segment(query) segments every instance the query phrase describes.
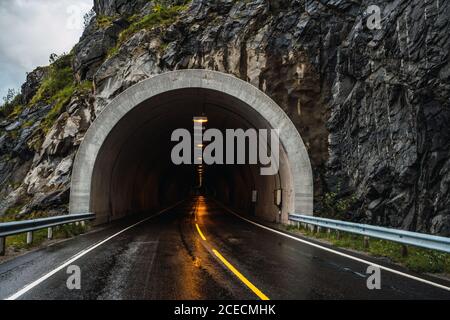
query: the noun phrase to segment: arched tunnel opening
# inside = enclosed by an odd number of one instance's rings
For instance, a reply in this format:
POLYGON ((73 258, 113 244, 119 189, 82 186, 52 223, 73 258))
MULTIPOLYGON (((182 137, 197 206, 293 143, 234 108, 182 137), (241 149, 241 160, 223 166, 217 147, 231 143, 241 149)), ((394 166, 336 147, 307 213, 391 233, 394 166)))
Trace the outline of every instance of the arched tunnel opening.
MULTIPOLYGON (((262 129, 271 130, 269 124, 253 110, 242 102, 226 94, 208 89, 193 88, 176 90, 161 94, 138 105, 117 123, 100 149, 94 168, 92 187, 91 209, 103 220, 119 218, 127 214, 146 212, 172 204, 191 195, 200 194, 214 197, 223 203, 246 213, 256 214, 271 221, 277 221, 279 213, 288 212, 289 195, 286 191, 292 188, 292 183, 284 149, 280 145, 280 170, 275 175, 261 175, 259 164, 194 164, 195 150, 194 138, 190 139, 192 164, 174 164, 171 158, 172 149, 178 143, 171 140, 172 133, 179 128, 189 130, 193 134, 194 118, 201 115, 208 120, 202 125, 204 129, 211 128, 217 129, 225 135, 226 129, 262 129), (279 198, 277 203, 275 198, 276 190, 285 190, 279 198)), ((248 138, 245 143, 246 154, 251 149, 248 138)), ((227 157, 225 146, 223 158, 227 157)))
MULTIPOLYGON (((96 214, 97 224, 121 218, 127 215, 154 211, 195 195, 204 195, 215 198, 226 206, 271 222, 288 222, 288 214, 301 210, 307 214, 312 214, 312 175, 308 157, 299 134, 292 136, 293 125, 281 109, 259 90, 248 84, 233 77, 214 72, 190 70, 174 72, 147 80, 125 91, 102 112, 90 128, 75 161, 72 183, 70 205, 70 213, 92 212, 96 214), (280 130, 279 154, 279 170, 270 175, 261 175, 262 164, 217 164, 195 163, 195 138, 191 142, 193 164, 175 164, 171 156, 173 148, 180 142, 172 141, 172 133, 178 129, 186 129, 194 135, 195 118, 200 116, 208 121, 203 124, 204 129, 217 129, 226 137, 225 131, 231 129, 280 130), (306 154, 306 170, 301 170, 306 154), (269 116, 271 111, 280 112, 274 117, 269 116), (270 106, 265 102, 267 98, 271 102, 270 106), (196 84, 195 80, 207 83, 196 84)), ((246 140, 246 161, 252 143, 246 140)), ((227 159, 227 148, 223 147, 223 159, 227 159)), ((270 144, 263 152, 270 154, 270 144)))

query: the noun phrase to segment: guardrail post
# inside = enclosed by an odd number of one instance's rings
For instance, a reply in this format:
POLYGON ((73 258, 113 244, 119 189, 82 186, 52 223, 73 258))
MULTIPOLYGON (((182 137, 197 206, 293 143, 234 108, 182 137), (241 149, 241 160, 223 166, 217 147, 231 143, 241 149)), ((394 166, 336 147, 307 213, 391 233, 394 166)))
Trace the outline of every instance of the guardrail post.
POLYGON ((402 245, 402 257, 407 257, 408 255, 408 249, 406 245, 402 245))
POLYGON ((0 256, 4 256, 6 252, 6 237, 0 237, 0 256))
POLYGON ((364 244, 363 245, 365 249, 369 248, 369 237, 365 236, 364 237, 364 241, 363 239, 364 244))
POLYGON ((48 232, 47 236, 48 240, 52 240, 53 238, 53 228, 51 227, 48 228, 48 232))
POLYGON ((32 244, 33 240, 33 232, 27 232, 26 241, 27 245, 28 245, 32 244))
POLYGON ((340 231, 338 230, 336 230, 336 240, 340 240, 340 231))

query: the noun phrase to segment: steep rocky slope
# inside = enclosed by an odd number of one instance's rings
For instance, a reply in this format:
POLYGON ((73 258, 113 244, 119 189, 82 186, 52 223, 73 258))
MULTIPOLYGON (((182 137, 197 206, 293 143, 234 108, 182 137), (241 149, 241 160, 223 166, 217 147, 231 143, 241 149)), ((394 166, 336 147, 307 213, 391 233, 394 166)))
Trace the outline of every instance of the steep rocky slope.
POLYGON ((450 236, 450 94, 449 35, 450 3, 446 1, 401 0, 391 1, 311 0, 228 0, 156 1, 94 0, 96 14, 70 55, 60 58, 49 67, 37 69, 29 74, 20 96, 11 102, 0 123, 0 215, 17 218, 66 212, 71 168, 76 150, 86 130, 95 117, 116 95, 135 83, 159 73, 182 68, 205 68, 230 73, 253 84, 271 96, 286 112, 297 127, 309 150, 315 176, 316 210, 325 215, 450 236), (366 25, 366 9, 373 3, 381 8, 381 30, 369 30, 366 25), (53 81, 67 71, 66 60, 70 60, 70 77, 61 82, 53 81))

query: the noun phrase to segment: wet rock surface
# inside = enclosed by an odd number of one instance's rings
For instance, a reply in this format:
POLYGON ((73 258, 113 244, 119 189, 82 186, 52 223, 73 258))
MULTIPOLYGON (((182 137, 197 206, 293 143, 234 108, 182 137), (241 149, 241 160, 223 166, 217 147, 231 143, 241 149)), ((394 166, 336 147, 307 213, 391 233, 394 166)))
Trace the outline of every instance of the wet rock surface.
MULTIPOLYGON (((97 114, 118 94, 134 84, 158 73, 185 68, 204 68, 228 73, 249 82, 266 93, 278 103, 297 127, 308 149, 315 174, 316 209, 320 214, 329 215, 328 208, 322 200, 331 193, 335 202, 345 198, 345 214, 339 218, 450 236, 450 70, 449 59, 450 3, 442 1, 402 0, 391 1, 307 0, 274 1, 264 0, 230 1, 193 0, 171 20, 137 31, 118 43, 121 33, 145 15, 155 12, 155 2, 144 1, 96 0, 94 7, 98 17, 92 20, 74 50, 73 67, 77 81, 94 80, 95 91, 91 97, 74 96, 61 113, 49 131, 37 138, 33 127, 21 128, 26 122, 39 123, 40 115, 35 106, 27 106, 19 116, 0 121, 0 215, 22 203, 19 212, 66 210, 72 160, 86 130, 97 114), (366 24, 371 15, 365 12, 370 5, 378 5, 381 10, 381 29, 370 30, 366 24), (109 16, 108 25, 100 25, 97 20, 104 16, 109 16)), ((29 76, 22 89, 23 100, 28 104, 42 78, 38 72, 29 76)), ((186 1, 161 1, 167 5, 183 5, 186 1)))

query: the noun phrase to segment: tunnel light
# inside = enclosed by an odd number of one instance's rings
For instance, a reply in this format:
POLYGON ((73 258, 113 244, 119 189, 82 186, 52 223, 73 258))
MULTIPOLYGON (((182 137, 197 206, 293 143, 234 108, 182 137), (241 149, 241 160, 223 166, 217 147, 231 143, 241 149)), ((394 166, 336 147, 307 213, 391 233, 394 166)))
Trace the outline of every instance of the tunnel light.
POLYGON ((197 144, 198 149, 199 148, 203 148, 205 146, 202 144, 197 144))
POLYGON ((204 117, 194 117, 193 120, 194 123, 206 123, 208 122, 208 118, 203 116, 204 117))

